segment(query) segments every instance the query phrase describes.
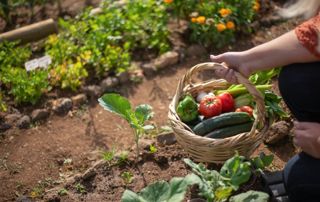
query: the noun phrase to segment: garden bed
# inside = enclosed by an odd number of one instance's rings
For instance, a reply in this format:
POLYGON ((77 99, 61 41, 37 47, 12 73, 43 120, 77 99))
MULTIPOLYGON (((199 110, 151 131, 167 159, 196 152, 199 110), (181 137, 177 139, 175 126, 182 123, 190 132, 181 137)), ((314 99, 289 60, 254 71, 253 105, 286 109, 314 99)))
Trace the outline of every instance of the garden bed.
MULTIPOLYGON (((97 161, 101 160, 103 152, 110 151, 113 147, 119 152, 125 150, 134 153, 131 149, 134 142, 132 132, 127 123, 103 110, 97 103, 99 93, 95 94, 97 87, 102 87, 102 81, 111 77, 105 74, 103 79, 97 81, 94 76, 89 78, 81 88, 77 91, 55 89, 44 95, 36 105, 23 104, 18 106, 14 103, 12 97, 8 99, 9 111, 2 115, 3 118, 9 114, 18 114, 20 120, 25 115, 32 116, 33 111, 39 109, 46 109, 49 114, 44 120, 34 121, 24 129, 20 130, 16 127, 17 119, 12 116, 12 128, 0 134, 0 178, 1 184, 0 199, 4 201, 12 201, 18 198, 27 198, 37 200, 53 199, 64 201, 74 201, 85 200, 89 201, 108 200, 119 201, 123 192, 127 188, 138 191, 150 183, 160 179, 169 180, 175 176, 184 176, 191 171, 180 159, 187 157, 178 144, 170 146, 162 146, 156 143, 157 152, 151 155, 148 150, 144 150, 141 160, 136 164, 131 154, 129 160, 123 166, 110 166, 105 160, 96 168, 94 176, 83 179, 83 173, 97 161), (84 103, 70 107, 61 115, 55 113, 52 106, 57 106, 56 100, 60 98, 71 98, 81 93, 87 96, 84 103), (133 182, 126 184, 120 176, 125 170, 133 173, 133 182), (57 193, 64 189, 68 192, 65 196, 57 193), (143 182, 141 173, 145 173, 146 183, 143 182), (65 179, 76 179, 70 182, 66 184, 65 179), (87 90, 89 86, 94 86, 91 90, 87 90)), ((158 71, 148 66, 150 58, 155 59, 154 52, 143 59, 142 70, 132 73, 133 78, 139 78, 142 82, 138 83, 128 78, 112 87, 111 91, 125 95, 135 105, 143 103, 149 104, 154 108, 155 114, 153 121, 158 128, 167 125, 167 114, 168 106, 173 95, 178 81, 191 66, 207 60, 208 54, 205 49, 196 49, 200 46, 191 46, 190 44, 179 48, 179 60, 158 71)), ((215 53, 227 50, 244 50, 269 40, 291 29, 298 23, 294 20, 274 25, 271 21, 265 20, 255 25, 260 29, 252 36, 243 36, 235 43, 222 49, 212 51, 215 53)), ((286 161, 296 152, 289 138, 286 134, 283 139, 274 146, 268 146, 262 145, 255 154, 263 151, 275 154, 275 160, 270 169, 275 170, 282 169, 286 161)), ((142 58, 139 50, 134 53, 134 58, 142 58)), ((187 193, 189 199, 196 192, 187 193)), ((251 188, 260 189, 258 184, 251 188)))

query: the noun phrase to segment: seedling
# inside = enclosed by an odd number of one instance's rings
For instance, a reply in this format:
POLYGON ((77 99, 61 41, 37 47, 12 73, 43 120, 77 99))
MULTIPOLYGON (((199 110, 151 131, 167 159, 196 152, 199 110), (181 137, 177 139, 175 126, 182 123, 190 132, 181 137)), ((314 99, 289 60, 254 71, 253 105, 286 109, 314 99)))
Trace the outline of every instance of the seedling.
POLYGON ((112 150, 103 152, 102 155, 103 160, 104 160, 108 163, 110 164, 113 159, 114 159, 115 151, 113 148, 112 150))
POLYGON ((119 154, 117 162, 118 164, 122 164, 126 162, 128 159, 128 153, 129 155, 128 151, 123 151, 119 154))
POLYGON ((85 188, 81 183, 77 183, 75 186, 75 188, 77 192, 82 194, 86 193, 86 189, 85 188))
POLYGON ((130 171, 126 171, 121 174, 121 178, 124 180, 125 184, 131 184, 133 180, 133 175, 130 171))
POLYGON ((63 196, 68 194, 68 191, 64 188, 63 188, 59 190, 58 193, 59 196, 63 196))
POLYGON ((150 145, 149 150, 151 151, 149 152, 153 154, 157 152, 157 148, 153 145, 150 145))
POLYGON ((134 132, 134 137, 136 145, 136 156, 138 159, 139 153, 139 141, 142 135, 144 134, 145 130, 144 126, 145 122, 146 121, 153 117, 152 107, 151 106, 146 104, 142 104, 138 106, 133 110, 130 103, 127 99, 123 97, 118 94, 111 93, 109 94, 105 94, 98 100, 101 106, 108 111, 109 111, 118 115, 125 119, 130 125, 134 132))

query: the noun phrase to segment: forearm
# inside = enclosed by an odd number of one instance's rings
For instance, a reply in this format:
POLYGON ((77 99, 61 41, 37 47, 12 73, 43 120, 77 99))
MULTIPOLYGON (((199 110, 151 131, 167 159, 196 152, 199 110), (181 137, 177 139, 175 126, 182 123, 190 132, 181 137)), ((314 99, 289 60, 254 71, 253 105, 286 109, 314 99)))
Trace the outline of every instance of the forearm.
POLYGON ((300 63, 311 62, 320 60, 319 58, 312 54, 304 47, 300 43, 294 31, 291 31, 269 42, 260 45, 248 50, 244 52, 245 56, 244 62, 250 69, 252 73, 259 70, 265 70, 280 66, 282 66, 294 63, 300 63))

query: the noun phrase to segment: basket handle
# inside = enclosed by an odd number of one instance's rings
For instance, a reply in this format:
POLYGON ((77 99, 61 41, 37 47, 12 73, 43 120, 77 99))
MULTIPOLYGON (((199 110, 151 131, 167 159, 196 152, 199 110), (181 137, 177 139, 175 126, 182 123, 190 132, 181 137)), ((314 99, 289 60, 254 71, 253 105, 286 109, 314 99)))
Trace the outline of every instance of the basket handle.
MULTIPOLYGON (((239 73, 240 72, 235 71, 235 76, 239 84, 243 84, 244 86, 253 97, 256 102, 257 108, 257 120, 256 125, 258 121, 259 122, 264 123, 264 128, 263 130, 268 128, 267 120, 265 116, 266 112, 265 113, 265 108, 264 99, 260 91, 258 91, 254 85, 246 78, 239 73)), ((222 64, 211 62, 207 62, 209 63, 201 63, 192 67, 185 75, 183 79, 182 80, 184 81, 182 85, 185 87, 187 86, 191 87, 197 84, 192 83, 192 76, 197 73, 204 70, 212 70, 215 72, 223 70, 227 67, 222 64)), ((209 84, 210 81, 205 82, 209 84)))

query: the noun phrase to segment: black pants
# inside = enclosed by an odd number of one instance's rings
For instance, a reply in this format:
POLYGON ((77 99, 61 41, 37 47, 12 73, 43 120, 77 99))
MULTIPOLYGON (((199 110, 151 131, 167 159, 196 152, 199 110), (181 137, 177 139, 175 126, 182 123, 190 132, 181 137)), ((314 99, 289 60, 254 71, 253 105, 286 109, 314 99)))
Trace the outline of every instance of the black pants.
MULTIPOLYGON (((283 68, 279 76, 279 89, 284 100, 292 113, 298 121, 316 122, 320 122, 320 62, 313 63, 294 64, 283 67, 283 68)), ((286 188, 291 202, 301 201, 302 202, 320 202, 320 159, 316 159, 302 152, 291 159, 287 164, 284 170, 284 179, 286 188)))

